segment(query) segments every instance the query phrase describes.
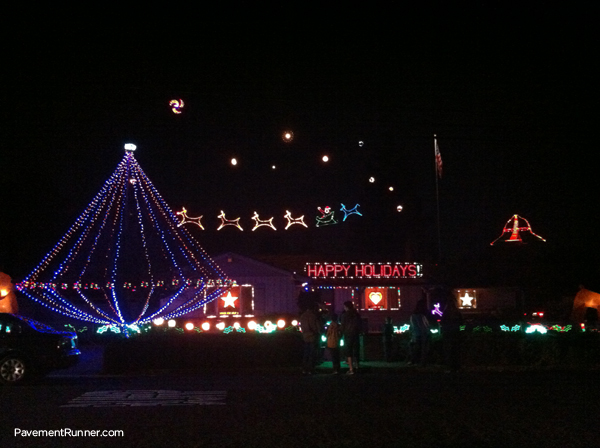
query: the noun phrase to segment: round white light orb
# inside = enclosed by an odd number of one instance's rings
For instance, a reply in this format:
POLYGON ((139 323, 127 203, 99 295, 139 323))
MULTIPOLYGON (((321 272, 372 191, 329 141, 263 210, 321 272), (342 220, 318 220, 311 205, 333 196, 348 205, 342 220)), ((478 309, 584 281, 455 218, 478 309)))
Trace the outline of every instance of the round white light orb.
POLYGON ((374 183, 375 182, 375 178, 374 177, 370 177, 369 180, 370 183, 374 183))
POLYGON ((167 324, 168 324, 168 327, 173 328, 176 326, 176 321, 172 319, 170 320, 169 320, 167 324))
POLYGON ((236 166, 237 164, 238 163, 236 158, 232 158, 230 162, 232 164, 230 165, 236 166))
POLYGON ((202 323, 201 327, 203 331, 208 331, 210 328, 210 323, 206 322, 202 323))
POLYGON ((285 320, 281 319, 280 318, 277 322, 277 327, 280 328, 280 329, 285 327, 285 320))
POLYGON ((160 326, 164 324, 164 319, 162 318, 158 318, 154 320, 153 319, 153 323, 158 326, 160 326))
POLYGON ((325 154, 322 158, 323 163, 324 162, 328 162, 329 161, 329 157, 326 155, 325 154))
POLYGON ((400 212, 402 212, 403 208, 403 207, 402 205, 398 205, 397 207, 397 211, 400 212))
POLYGON ((186 330, 190 331, 194 329, 194 324, 191 322, 187 322, 185 325, 186 330))

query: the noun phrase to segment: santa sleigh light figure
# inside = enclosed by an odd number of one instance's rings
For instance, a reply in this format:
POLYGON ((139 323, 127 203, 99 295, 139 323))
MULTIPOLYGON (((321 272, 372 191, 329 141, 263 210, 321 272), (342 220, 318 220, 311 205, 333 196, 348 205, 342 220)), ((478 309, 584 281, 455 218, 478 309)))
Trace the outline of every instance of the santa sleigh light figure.
POLYGON ((516 214, 508 220, 503 229, 503 233, 495 240, 489 244, 494 245, 497 241, 512 243, 523 243, 521 236, 521 232, 525 232, 545 242, 546 240, 533 232, 529 223, 526 219, 516 214), (525 222, 525 226, 520 225, 519 219, 525 222))

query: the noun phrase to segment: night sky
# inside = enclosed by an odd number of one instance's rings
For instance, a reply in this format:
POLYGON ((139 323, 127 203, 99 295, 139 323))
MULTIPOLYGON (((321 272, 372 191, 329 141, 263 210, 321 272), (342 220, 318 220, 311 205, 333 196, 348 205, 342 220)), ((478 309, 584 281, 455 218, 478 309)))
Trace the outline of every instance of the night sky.
POLYGON ((5 88, 5 130, 2 149, 0 267, 17 281, 29 273, 75 221, 122 159, 126 142, 137 144, 136 159, 174 212, 186 207, 190 216, 203 215, 204 231, 188 228, 212 256, 229 250, 247 255, 306 254, 335 261, 420 261, 474 270, 486 260, 511 257, 504 248, 489 247, 513 213, 523 216, 547 242, 526 245, 527 261, 544 259, 568 290, 599 275, 598 198, 594 108, 598 96, 597 37, 591 11, 535 5, 512 7, 496 2, 476 2, 458 9, 445 2, 426 2, 417 7, 311 8, 288 2, 270 10, 242 2, 204 10, 107 10, 91 15, 83 11, 25 10, 15 16, 8 45, 11 62, 3 67, 12 80, 5 88), (315 229, 317 207, 331 206, 338 215, 341 202, 349 209, 358 203, 363 216, 354 215, 336 225, 315 229), (438 183, 442 258, 439 257, 433 137, 436 133, 445 169, 438 183), (310 227, 283 231, 285 210, 304 216, 310 227), (230 227, 216 232, 221 209, 230 217, 241 217, 244 233, 230 227), (263 218, 274 216, 278 231, 263 228, 252 232, 254 210, 263 218), (183 99, 186 105, 178 116, 168 107, 170 99, 183 99), (280 135, 289 128, 295 134, 292 143, 284 143, 280 135), (236 168, 228 164, 231 156, 240 160, 236 168), (331 158, 326 165, 320 159, 325 153, 331 158))

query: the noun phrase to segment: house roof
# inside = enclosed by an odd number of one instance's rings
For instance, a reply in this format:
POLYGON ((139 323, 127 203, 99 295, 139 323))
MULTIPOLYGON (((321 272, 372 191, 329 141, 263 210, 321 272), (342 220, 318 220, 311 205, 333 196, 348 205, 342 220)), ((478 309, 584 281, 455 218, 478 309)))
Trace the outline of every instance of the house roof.
MULTIPOLYGON (((232 252, 228 252, 212 257, 217 264, 228 276, 233 278, 238 277, 296 277, 295 272, 280 268, 267 263, 232 252)), ((304 277, 303 272, 300 270, 300 276, 304 277)))

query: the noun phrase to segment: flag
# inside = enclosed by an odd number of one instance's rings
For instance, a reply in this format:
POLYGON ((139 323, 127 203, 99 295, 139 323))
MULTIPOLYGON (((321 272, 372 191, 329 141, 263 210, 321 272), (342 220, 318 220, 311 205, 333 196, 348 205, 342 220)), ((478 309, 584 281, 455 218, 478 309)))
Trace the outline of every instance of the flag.
POLYGON ((442 160, 438 145, 436 139, 434 139, 435 153, 436 168, 439 178, 443 177, 442 176, 442 160))

